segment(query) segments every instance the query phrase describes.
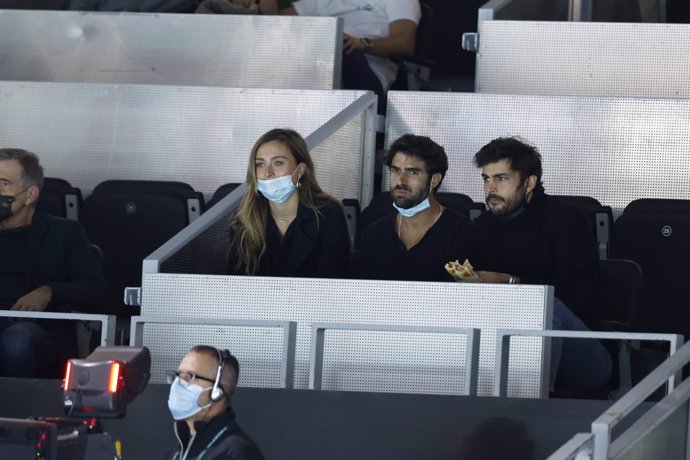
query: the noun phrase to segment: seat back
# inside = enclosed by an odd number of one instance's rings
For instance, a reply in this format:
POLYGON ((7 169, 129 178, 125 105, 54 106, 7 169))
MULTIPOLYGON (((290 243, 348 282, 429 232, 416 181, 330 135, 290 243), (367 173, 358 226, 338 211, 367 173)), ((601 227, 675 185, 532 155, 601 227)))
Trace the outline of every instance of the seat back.
POLYGON ((690 264, 690 201, 680 200, 638 200, 627 207, 614 224, 612 254, 615 258, 632 260, 638 263, 644 272, 645 282, 637 322, 643 331, 680 333, 690 337, 690 309, 687 305, 687 300, 690 295, 690 264))
POLYGON ((643 273, 640 265, 631 260, 613 259, 599 260, 600 288, 600 316, 603 320, 628 324, 634 324, 640 304, 643 286, 643 273))
POLYGON ((226 183, 228 184, 221 185, 214 193, 211 198, 206 205, 205 209, 210 209, 214 205, 220 201, 240 185, 240 183, 226 183))
POLYGON ((79 220, 79 212, 83 202, 80 188, 72 187, 69 182, 63 179, 46 177, 36 206, 36 212, 43 213, 75 220, 79 220))
POLYGON ((608 258, 611 246, 611 236, 613 224, 613 214, 610 206, 603 206, 599 201, 594 198, 586 196, 570 195, 551 195, 556 199, 579 209, 588 219, 593 230, 596 239, 599 258, 602 260, 608 258))
POLYGON ((193 190, 191 186, 178 182, 138 181, 107 181, 98 185, 85 201, 82 209, 81 220, 91 241, 103 250, 103 271, 111 287, 113 298, 119 305, 123 296, 123 289, 128 286, 140 286, 142 260, 195 219, 203 208, 203 195, 193 190))

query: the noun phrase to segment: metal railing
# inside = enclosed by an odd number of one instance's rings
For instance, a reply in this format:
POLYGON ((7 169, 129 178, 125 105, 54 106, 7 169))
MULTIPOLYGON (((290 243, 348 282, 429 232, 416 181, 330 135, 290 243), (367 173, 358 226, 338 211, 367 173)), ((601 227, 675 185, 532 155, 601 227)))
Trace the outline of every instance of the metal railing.
MULTIPOLYGON (((514 336, 520 336, 550 338, 595 339, 630 340, 641 341, 664 341, 669 343, 669 354, 673 355, 683 343, 683 336, 676 334, 650 333, 611 332, 589 331, 540 330, 509 329, 497 329, 496 334, 497 349, 496 354, 496 370, 494 396, 507 396, 508 369, 510 346, 510 338, 514 336)), ((676 381, 680 381, 680 371, 668 378, 667 392, 673 391, 676 381)), ((544 372, 549 372, 549 369, 545 367, 544 372)))
POLYGON ((97 322, 101 323, 101 333, 100 346, 113 346, 115 341, 116 316, 107 315, 78 313, 39 312, 33 311, 6 311, 0 311, 0 317, 57 320, 69 320, 76 321, 97 322))

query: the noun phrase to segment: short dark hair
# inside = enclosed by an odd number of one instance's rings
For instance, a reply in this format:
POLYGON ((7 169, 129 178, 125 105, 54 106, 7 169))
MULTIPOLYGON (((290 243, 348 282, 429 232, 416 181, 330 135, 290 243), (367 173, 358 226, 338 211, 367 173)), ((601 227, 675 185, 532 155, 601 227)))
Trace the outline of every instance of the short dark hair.
POLYGON ((426 166, 427 173, 431 176, 436 173, 440 173, 442 177, 436 189, 439 187, 448 169, 448 158, 444 148, 428 137, 409 134, 405 134, 393 142, 388 150, 384 159, 384 164, 390 167, 392 160, 397 153, 402 153, 416 157, 424 161, 426 166))
POLYGON ((22 169, 22 174, 21 178, 24 187, 29 187, 33 185, 37 186, 39 190, 43 188, 44 176, 43 169, 37 155, 27 150, 16 148, 2 148, 0 151, 0 161, 13 160, 18 161, 22 169))
POLYGON ((526 178, 533 175, 537 177, 537 184, 534 190, 543 190, 543 185, 541 180, 542 174, 542 169, 541 156, 537 148, 525 142, 517 137, 502 137, 493 140, 481 148, 474 156, 474 163, 477 167, 481 168, 488 164, 495 163, 505 159, 509 160, 512 169, 520 174, 521 181, 525 182, 526 178))
MULTIPOLYGON (((215 347, 207 345, 196 345, 189 351, 206 355, 214 358, 217 363, 220 364, 221 356, 221 351, 215 347)), ((229 368, 233 370, 235 375, 235 387, 239 378, 239 363, 236 357, 229 352, 228 351, 225 355, 223 370, 229 368)), ((225 390, 228 395, 232 394, 234 391, 234 387, 232 388, 226 388, 225 390)))

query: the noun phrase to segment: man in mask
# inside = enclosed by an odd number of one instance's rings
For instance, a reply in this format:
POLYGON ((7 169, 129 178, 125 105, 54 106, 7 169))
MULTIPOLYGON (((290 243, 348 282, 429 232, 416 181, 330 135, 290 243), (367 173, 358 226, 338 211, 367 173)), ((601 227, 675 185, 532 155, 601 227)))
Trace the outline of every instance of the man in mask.
POLYGON ((393 208, 390 214, 371 224, 363 231, 359 244, 361 259, 361 277, 368 279, 409 280, 416 281, 453 281, 443 266, 448 262, 456 259, 462 262, 468 255, 471 242, 472 225, 468 218, 442 206, 434 196, 442 182, 448 167, 447 155, 442 147, 427 137, 406 134, 392 143, 383 162, 389 168, 390 180, 390 190, 393 200, 393 208))
POLYGON ((168 377, 171 384, 168 402, 170 412, 175 421, 174 430, 179 443, 164 457, 171 460, 218 459, 247 460, 263 460, 263 456, 257 446, 238 425, 230 403, 233 392, 237 385, 239 373, 239 364, 236 358, 226 350, 221 351, 211 346, 199 345, 192 348, 183 359, 175 372, 170 373, 168 377))
MULTIPOLYGON (((92 311, 106 294, 106 284, 83 229, 78 222, 34 213, 43 183, 43 170, 36 155, 21 149, 0 149, 0 309, 22 311, 92 311)), ((60 362, 76 353, 76 335, 73 323, 17 321, 0 318, 0 376, 34 377, 59 375, 62 369, 60 362)))
MULTIPOLYGON (((577 209, 548 196, 541 181, 542 171, 541 157, 536 148, 516 138, 498 138, 481 148, 474 158, 475 165, 480 168, 488 211, 475 220, 475 238, 471 259, 479 277, 472 282, 553 285, 555 290, 553 329, 565 330, 588 330, 584 322, 595 323, 599 288, 597 251, 593 231, 584 214, 577 209)), ((606 384, 611 371, 611 357, 597 340, 554 340, 552 358, 552 385, 558 368, 560 382, 590 387, 606 384)))

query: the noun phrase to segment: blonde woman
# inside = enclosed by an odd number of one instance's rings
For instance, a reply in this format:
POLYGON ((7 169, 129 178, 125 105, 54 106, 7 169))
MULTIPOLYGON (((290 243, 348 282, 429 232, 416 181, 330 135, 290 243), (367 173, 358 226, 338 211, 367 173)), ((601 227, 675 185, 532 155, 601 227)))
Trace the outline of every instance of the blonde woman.
POLYGON ((229 273, 268 276, 325 277, 346 277, 350 248, 350 242, 343 208, 337 200, 322 191, 314 176, 314 167, 304 139, 295 131, 288 129, 273 129, 260 137, 253 146, 250 156, 247 175, 247 190, 231 220, 230 229, 229 273))

